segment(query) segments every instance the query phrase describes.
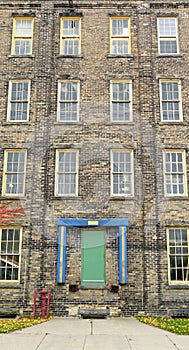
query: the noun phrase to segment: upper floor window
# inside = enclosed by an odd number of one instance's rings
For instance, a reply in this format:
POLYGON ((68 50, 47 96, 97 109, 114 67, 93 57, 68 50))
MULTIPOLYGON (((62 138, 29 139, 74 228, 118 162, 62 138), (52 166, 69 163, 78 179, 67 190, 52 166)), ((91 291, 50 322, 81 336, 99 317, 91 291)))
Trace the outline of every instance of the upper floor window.
POLYGON ((119 122, 127 122, 132 120, 132 83, 133 82, 129 81, 119 80, 121 81, 111 81, 111 117, 112 121, 119 122))
POLYGON ((165 81, 167 80, 161 80, 160 83, 160 91, 161 109, 161 113, 162 121, 168 121, 172 122, 177 121, 182 121, 182 111, 181 90, 181 82, 177 80, 165 81))
POLYGON ((170 282, 179 283, 189 282, 189 230, 185 228, 169 228, 167 231, 167 236, 168 256, 168 260, 169 280, 170 282))
POLYGON ((5 150, 4 161, 4 165, 3 184, 3 188, 2 193, 7 196, 24 195, 25 189, 25 185, 26 163, 26 151, 24 150, 7 150, 6 152, 5 150))
POLYGON ((33 30, 33 22, 34 22, 33 18, 17 17, 19 18, 14 18, 13 27, 12 51, 13 56, 14 55, 30 55, 32 54, 32 50, 33 30))
POLYGON ((133 151, 131 150, 113 150, 111 156, 111 194, 115 196, 133 196, 134 194, 134 181, 133 160, 133 151))
POLYGON ((61 24, 60 45, 60 54, 65 55, 79 55, 81 50, 80 48, 81 46, 81 19, 77 17, 76 18, 72 17, 66 18, 68 17, 64 18, 61 18, 61 24))
POLYGON ((8 107, 8 111, 7 115, 8 117, 8 121, 16 122, 27 121, 29 120, 29 108, 30 88, 30 81, 26 80, 18 81, 10 81, 9 84, 9 90, 8 107))
POLYGON ((114 17, 116 18, 111 18, 111 41, 110 45, 111 49, 111 54, 123 55, 131 53, 130 52, 130 19, 125 17, 114 17))
POLYGON ((63 81, 59 81, 58 86, 58 107, 57 105, 58 113, 58 120, 64 122, 73 122, 78 121, 79 113, 79 83, 78 81, 70 80, 65 80, 63 81))
POLYGON ((21 240, 21 229, 17 228, 10 228, 2 227, 4 228, 0 228, 0 280, 1 282, 8 281, 18 281, 20 276, 20 262, 21 240))
POLYGON ((165 17, 160 17, 162 18, 158 18, 158 39, 159 53, 162 54, 176 54, 179 52, 178 43, 177 21, 177 19, 172 17, 171 18, 165 17))
POLYGON ((63 195, 64 196, 77 196, 78 192, 78 151, 76 150, 57 150, 56 155, 56 165, 55 186, 55 195, 59 196, 63 195))
POLYGON ((168 150, 164 152, 164 167, 165 189, 165 195, 170 196, 186 196, 187 194, 186 168, 186 158, 185 151, 177 151, 173 150, 173 151, 168 150))

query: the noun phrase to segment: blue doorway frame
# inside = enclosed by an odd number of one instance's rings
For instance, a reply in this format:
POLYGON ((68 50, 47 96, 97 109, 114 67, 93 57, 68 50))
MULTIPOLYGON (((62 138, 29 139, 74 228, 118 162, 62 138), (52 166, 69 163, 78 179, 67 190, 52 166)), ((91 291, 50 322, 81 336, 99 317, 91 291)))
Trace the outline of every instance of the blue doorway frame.
POLYGON ((119 268, 119 273, 118 280, 119 284, 128 284, 128 278, 127 245, 127 235, 128 219, 86 219, 64 218, 58 218, 58 251, 57 274, 57 283, 62 284, 66 283, 66 243, 67 227, 85 227, 83 228, 90 227, 118 227, 118 231, 119 263, 118 262, 119 268))

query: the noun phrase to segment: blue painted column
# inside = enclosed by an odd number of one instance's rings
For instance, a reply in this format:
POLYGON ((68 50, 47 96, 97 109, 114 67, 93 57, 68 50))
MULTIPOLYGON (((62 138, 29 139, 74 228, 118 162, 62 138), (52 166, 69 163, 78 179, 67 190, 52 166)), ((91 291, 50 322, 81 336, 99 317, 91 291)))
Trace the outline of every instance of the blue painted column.
POLYGON ((128 275, 127 256, 127 235, 126 226, 120 226, 119 229, 119 284, 124 284, 128 283, 128 275))
POLYGON ((66 227, 64 226, 59 226, 58 229, 58 253, 57 272, 57 283, 65 283, 66 279, 66 227))

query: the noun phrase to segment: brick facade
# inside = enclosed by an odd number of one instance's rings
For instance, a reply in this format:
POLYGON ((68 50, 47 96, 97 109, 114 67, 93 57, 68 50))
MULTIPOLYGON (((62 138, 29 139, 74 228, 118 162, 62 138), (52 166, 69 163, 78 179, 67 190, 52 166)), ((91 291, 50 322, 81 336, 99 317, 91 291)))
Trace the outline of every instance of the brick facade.
POLYGON ((0 6, 0 45, 1 49, 0 72, 0 114, 1 118, 0 133, 0 189, 3 181, 4 152, 8 149, 27 149, 26 179, 24 196, 0 197, 0 205, 8 204, 9 209, 23 207, 23 214, 2 222, 2 227, 22 227, 20 282, 0 280, 0 313, 21 312, 32 314, 34 289, 51 289, 51 310, 54 315, 76 315, 79 307, 109 307, 111 315, 129 315, 141 313, 160 315, 172 315, 189 314, 189 283, 169 283, 166 228, 170 227, 189 228, 189 195, 169 197, 164 195, 163 150, 186 150, 186 161, 187 189, 189 190, 189 140, 188 136, 189 108, 188 87, 189 83, 188 40, 188 25, 189 9, 186 1, 169 2, 143 1, 91 1, 73 0, 73 7, 69 7, 69 1, 53 0, 39 0, 26 1, 2 0, 0 6), (119 293, 111 293, 108 287, 112 284, 118 284, 118 227, 106 227, 106 285, 102 288, 81 288, 82 255, 81 250, 81 227, 69 227, 67 231, 66 262, 66 284, 56 283, 58 240, 58 229, 57 222, 58 218, 73 218, 93 220, 106 219, 128 219, 129 225, 127 231, 128 283, 119 286, 119 293), (55 171, 56 153, 57 149, 74 149, 79 151, 79 166, 78 197, 55 196, 55 171), (134 163, 134 196, 130 198, 111 196, 111 163, 110 158, 111 150, 129 149, 133 151, 134 163), (132 81, 133 121, 128 123, 115 123, 110 120, 110 80, 126 79, 132 81), (57 108, 58 80, 70 79, 80 81, 80 102, 79 121, 74 123, 65 123, 57 122, 57 108), (181 81, 182 95, 183 121, 175 123, 161 122, 159 86, 159 79, 176 79, 181 81), (8 89, 9 81, 15 79, 29 79, 31 83, 29 122, 7 122, 8 89), (67 57, 60 55, 60 17, 81 17, 81 54, 75 57, 67 57), (27 57, 11 55, 13 20, 16 17, 34 18, 33 53, 27 57), (178 21, 179 55, 158 55, 157 17, 175 17, 178 21), (110 55, 110 17, 129 17, 131 34, 131 55, 110 55), (68 286, 73 283, 79 284, 79 292, 70 292, 68 286))

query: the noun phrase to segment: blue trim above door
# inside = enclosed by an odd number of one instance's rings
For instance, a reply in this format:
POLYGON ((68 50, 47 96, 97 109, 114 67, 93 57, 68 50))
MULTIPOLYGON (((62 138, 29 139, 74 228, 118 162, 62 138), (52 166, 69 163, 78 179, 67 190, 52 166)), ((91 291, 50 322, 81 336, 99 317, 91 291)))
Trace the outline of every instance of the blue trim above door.
POLYGON ((98 226, 96 227, 111 226, 128 226, 128 219, 105 219, 84 219, 66 218, 59 218, 58 221, 58 226, 68 226, 85 227, 98 226))

